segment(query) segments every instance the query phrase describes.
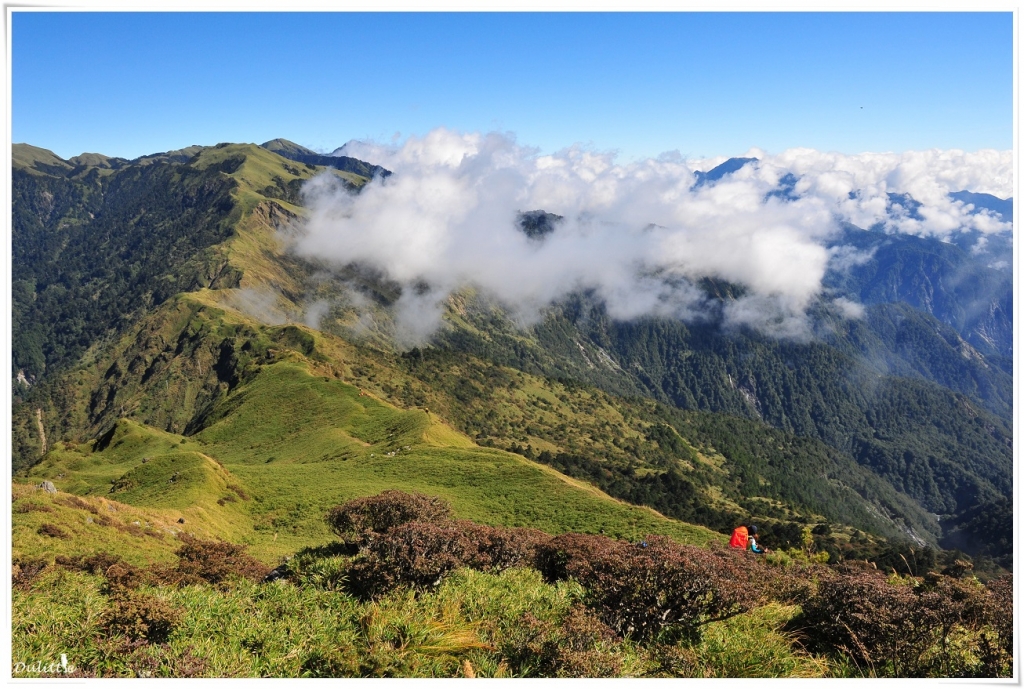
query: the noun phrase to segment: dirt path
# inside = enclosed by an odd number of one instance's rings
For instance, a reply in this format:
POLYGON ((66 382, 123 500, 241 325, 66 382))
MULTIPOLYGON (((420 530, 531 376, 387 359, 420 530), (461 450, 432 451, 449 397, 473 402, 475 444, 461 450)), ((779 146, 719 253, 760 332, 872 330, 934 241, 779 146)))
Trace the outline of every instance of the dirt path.
POLYGON ((37 408, 36 412, 37 424, 41 445, 41 456, 46 454, 47 450, 47 443, 44 428, 42 417, 42 408, 37 408))

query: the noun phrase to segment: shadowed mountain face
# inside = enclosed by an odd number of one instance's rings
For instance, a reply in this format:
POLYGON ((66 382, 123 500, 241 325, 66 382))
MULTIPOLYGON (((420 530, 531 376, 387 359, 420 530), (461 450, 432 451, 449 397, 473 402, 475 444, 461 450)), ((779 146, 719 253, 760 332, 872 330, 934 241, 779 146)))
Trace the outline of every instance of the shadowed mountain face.
POLYGON ((833 240, 832 247, 849 247, 855 250, 844 270, 833 270, 826 276, 825 286, 864 304, 906 303, 950 326, 972 347, 992 358, 993 363, 1008 372, 1012 355, 1012 271, 1008 265, 998 265, 988 253, 966 250, 957 244, 929 238, 862 230, 848 225, 842 234, 833 240))
POLYGON ((757 158, 731 158, 726 161, 706 172, 698 171, 694 173, 696 181, 693 188, 696 188, 711 184, 721 179, 726 176, 739 170, 749 163, 757 163, 757 158))

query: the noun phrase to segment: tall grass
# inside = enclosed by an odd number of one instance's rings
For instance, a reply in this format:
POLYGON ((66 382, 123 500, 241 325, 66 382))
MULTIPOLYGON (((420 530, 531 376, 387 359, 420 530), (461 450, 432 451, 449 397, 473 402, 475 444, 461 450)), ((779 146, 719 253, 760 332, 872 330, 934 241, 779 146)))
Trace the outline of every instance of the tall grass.
MULTIPOLYGON (((13 658, 15 662, 56 661, 64 653, 72 666, 98 676, 313 677, 507 677, 537 674, 537 667, 521 660, 530 656, 522 650, 539 629, 558 630, 582 598, 584 590, 573 581, 548 585, 535 570, 513 568, 496 575, 467 570, 456 571, 433 591, 419 594, 402 590, 374 602, 360 602, 343 593, 309 584, 299 585, 283 581, 256 584, 238 579, 229 586, 141 587, 137 596, 158 598, 180 614, 165 644, 146 643, 103 628, 104 613, 111 607, 110 597, 102 592, 103 577, 57 569, 46 570, 27 591, 14 591, 13 658)), ((690 651, 698 660, 690 673, 707 676, 822 676, 825 664, 794 650, 778 629, 792 610, 776 606, 710 627, 703 642, 690 651)), ((612 659, 619 676, 660 674, 655 649, 619 639, 599 644, 585 659, 612 659)))

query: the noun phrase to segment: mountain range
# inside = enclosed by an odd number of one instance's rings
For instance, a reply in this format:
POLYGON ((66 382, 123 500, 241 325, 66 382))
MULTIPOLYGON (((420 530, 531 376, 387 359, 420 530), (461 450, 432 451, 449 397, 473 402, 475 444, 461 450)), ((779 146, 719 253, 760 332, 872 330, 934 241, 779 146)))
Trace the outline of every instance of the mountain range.
MULTIPOLYGON (((194 147, 127 160, 88 153, 65 161, 44 149, 16 143, 13 158, 13 465, 16 483, 50 481, 64 493, 115 498, 165 520, 176 514, 202 533, 243 542, 268 559, 320 542, 328 535, 321 515, 331 504, 396 486, 447 496, 460 515, 487 523, 635 537, 654 531, 699 544, 718 539, 739 521, 756 519, 770 544, 796 546, 808 525, 831 558, 881 557, 904 548, 957 548, 994 567, 1009 567, 1012 477, 1012 236, 956 232, 948 241, 845 225, 828 247, 856 254, 858 260, 829 268, 822 296, 808 308, 811 337, 795 341, 724 323, 721 313, 746 287, 711 276, 698 283, 711 307, 707 319, 689 322, 656 316, 616 321, 595 294, 583 290, 547 308, 539 322, 525 326, 488 295, 466 287, 445 302, 444 326, 424 345, 403 348, 395 338, 393 310, 403 288, 365 265, 331 265, 288 250, 304 216, 302 185, 318 174, 333 175, 353 194, 393 173, 352 157, 322 155, 282 139, 263 143, 194 147), (864 305, 860 318, 843 317, 835 297, 864 305)), ((519 226, 536 242, 558 231, 560 218, 546 209, 523 209, 519 226)), ((1007 218, 1013 201, 960 190, 952 198, 1007 218)), ((696 176, 696 186, 713 184, 756 160, 734 159, 696 176)), ((37 549, 42 537, 16 532, 15 549, 37 549)), ((776 196, 795 199, 795 180, 783 178, 776 196)), ((914 199, 892 199, 906 213, 914 199)))

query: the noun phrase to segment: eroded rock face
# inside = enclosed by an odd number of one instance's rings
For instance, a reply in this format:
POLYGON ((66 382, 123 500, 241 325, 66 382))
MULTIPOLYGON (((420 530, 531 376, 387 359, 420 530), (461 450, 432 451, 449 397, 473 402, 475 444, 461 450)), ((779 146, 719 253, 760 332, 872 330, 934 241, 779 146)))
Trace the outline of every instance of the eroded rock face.
POLYGON ((49 493, 54 494, 58 492, 56 488, 52 482, 48 481, 44 481, 37 485, 36 487, 44 490, 49 493))

